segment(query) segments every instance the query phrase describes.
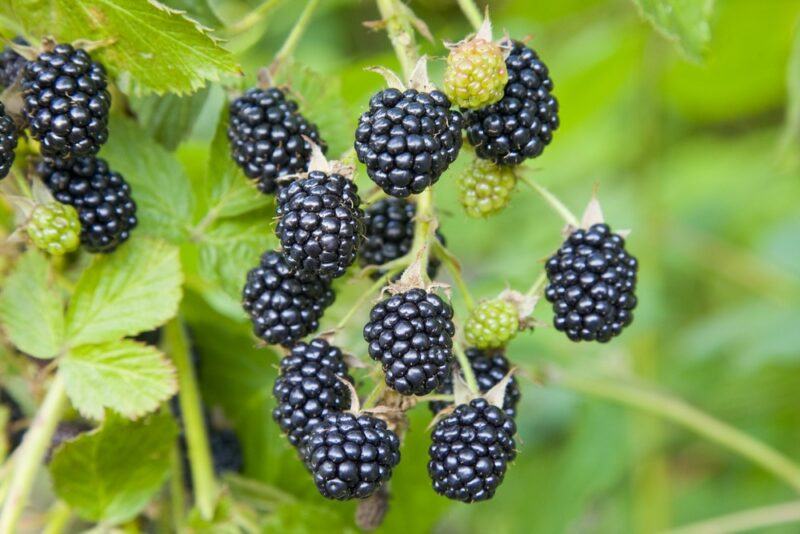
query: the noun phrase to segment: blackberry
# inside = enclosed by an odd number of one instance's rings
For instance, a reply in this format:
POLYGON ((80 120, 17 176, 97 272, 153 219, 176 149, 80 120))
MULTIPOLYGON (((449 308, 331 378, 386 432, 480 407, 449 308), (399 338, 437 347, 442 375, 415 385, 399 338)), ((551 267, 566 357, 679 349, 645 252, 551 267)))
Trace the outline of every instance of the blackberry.
POLYGON ((26 63, 23 73, 22 85, 24 100, 24 112, 33 137, 41 143, 41 151, 44 156, 61 158, 94 156, 108 139, 107 125, 111 98, 107 88, 106 72, 102 65, 93 61, 85 50, 73 48, 70 44, 58 44, 50 51, 43 52, 37 59, 26 63))
POLYGON ((475 218, 487 217, 501 212, 509 203, 516 184, 516 178, 511 167, 496 165, 492 162, 480 159, 475 159, 472 165, 458 177, 459 199, 468 216, 475 218))
POLYGON ((606 342, 618 335, 633 319, 632 311, 638 303, 635 294, 638 265, 637 259, 626 252, 623 237, 613 233, 606 224, 600 223, 592 225, 588 230, 580 229, 573 231, 556 253, 546 262, 546 270, 549 283, 545 290, 545 297, 553 304, 555 328, 564 332, 573 341, 595 341, 606 342))
POLYGON ((371 495, 385 482, 391 477, 392 470, 399 462, 400 457, 398 436, 381 420, 366 414, 356 415, 346 412, 331 412, 325 416, 319 424, 313 428, 303 441, 303 458, 312 475, 319 492, 326 498, 340 500, 357 498, 362 499, 371 495))
MULTIPOLYGON (((416 211, 416 203, 409 200, 390 197, 377 201, 365 210, 365 239, 360 251, 360 262, 362 266, 373 265, 382 265, 405 255, 410 251, 413 244, 414 230, 414 218, 416 211)), ((442 262, 434 255, 430 254, 427 272, 429 278, 434 279, 442 262)), ((437 230, 436 237, 444 246, 446 238, 437 230)), ((378 271, 371 274, 373 279, 378 279, 384 274, 378 271)))
POLYGON ((81 242, 89 251, 106 253, 111 252, 130 237, 130 232, 137 226, 136 205, 131 196, 131 188, 120 174, 111 170, 106 161, 100 158, 86 157, 67 160, 50 160, 46 159, 39 163, 37 171, 58 202, 72 206, 77 210, 81 226, 81 242))
MULTIPOLYGON (((7 432, 5 437, 8 448, 8 452, 15 450, 21 442, 26 429, 25 422, 26 417, 20 405, 13 396, 8 393, 4 388, 0 387, 0 405, 4 406, 8 411, 8 418, 6 428, 0 429, 7 432)), ((0 435, 0 440, 4 437, 0 435)))
POLYGON ((18 141, 18 132, 12 118, 6 114, 3 104, 0 101, 0 180, 6 177, 9 173, 15 159, 15 151, 18 141))
POLYGON ((391 87, 376 94, 370 99, 370 109, 361 115, 355 135, 355 148, 359 161, 365 164, 370 178, 388 194, 397 197, 407 197, 411 194, 417 194, 438 181, 441 175, 456 158, 462 145, 461 130, 464 121, 460 113, 450 110, 451 104, 445 94, 437 90, 428 93, 410 89, 403 92, 391 87))
POLYGON ((218 475, 229 472, 236 473, 241 473, 243 468, 243 454, 240 441, 236 433, 231 429, 225 428, 221 429, 209 428, 208 438, 214 472, 218 475))
POLYGON ((275 231, 281 242, 286 260, 292 269, 303 274, 315 275, 328 279, 342 276, 355 259, 363 232, 363 211, 359 208, 360 202, 356 185, 349 179, 339 174, 329 174, 319 171, 311 171, 306 178, 294 181, 280 190, 277 199, 277 213, 280 219, 275 231))
POLYGON ((553 131, 559 127, 558 103, 551 93, 553 86, 547 68, 534 51, 523 44, 515 41, 511 52, 506 61, 509 79, 504 91, 504 96, 500 101, 483 108, 467 111, 465 115, 467 138, 474 147, 478 157, 492 161, 499 165, 517 165, 527 158, 535 158, 541 154, 545 146, 551 142, 553 131))
POLYGON ((53 255, 62 255, 76 250, 80 244, 81 225, 78 214, 74 207, 56 202, 46 204, 35 207, 26 226, 26 230, 31 240, 37 248, 44 250, 53 255))
POLYGON ((498 348, 504 347, 516 334, 519 329, 519 313, 513 304, 503 299, 495 299, 481 302, 473 309, 464 326, 465 339, 468 344, 479 349, 498 348))
POLYGON ((364 338, 369 344, 368 350, 371 358, 381 363, 384 370, 386 385, 404 395, 426 395, 443 383, 450 372, 450 364, 453 358, 452 340, 455 330, 452 320, 453 309, 437 295, 420 289, 412 289, 402 293, 391 296, 379 302, 372 308, 369 321, 363 331, 364 338))
POLYGON ((292 271, 285 257, 280 252, 268 251, 261 256, 260 265, 249 271, 243 291, 243 307, 250 316, 255 335, 270 344, 290 345, 318 328, 320 319, 324 311, 335 299, 329 283, 315 277, 302 276, 292 271))
POLYGON ((499 101, 504 96, 504 88, 508 80, 508 72, 500 45, 489 40, 477 37, 463 42, 452 48, 448 56, 444 77, 444 92, 458 107, 471 109, 480 108, 499 101))
MULTIPOLYGON (((7 88, 13 85, 26 63, 26 59, 14 51, 10 46, 6 46, 0 53, 0 88, 7 88)), ((21 37, 17 37, 13 39, 14 43, 22 45, 28 45, 27 41, 21 37)))
POLYGON ((277 179, 282 176, 307 172, 311 153, 311 146, 304 136, 309 138, 325 152, 327 148, 325 142, 321 139, 316 125, 310 122, 299 113, 297 103, 287 98, 280 89, 275 88, 265 89, 254 88, 249 90, 230 104, 230 118, 227 132, 231 145, 232 157, 248 177, 257 181, 258 189, 267 194, 275 192, 278 186, 277 179))
POLYGON ((273 418, 287 435, 292 445, 299 446, 304 436, 329 413, 342 411, 349 407, 350 399, 349 388, 338 379, 342 378, 353 382, 343 358, 342 351, 321 338, 317 338, 308 343, 300 342, 293 346, 290 353, 280 361, 280 374, 275 383, 273 391, 277 404, 273 411, 273 418))
POLYGON ((500 409, 491 405, 484 398, 477 398, 466 404, 461 404, 449 415, 438 422, 432 433, 432 443, 429 449, 428 471, 436 492, 451 499, 468 503, 490 499, 503 480, 508 463, 516 457, 514 436, 516 429, 515 422, 500 409))
POLYGON ((45 456, 45 463, 49 463, 58 448, 64 443, 74 440, 82 434, 91 430, 92 426, 88 422, 80 420, 62 421, 58 423, 51 440, 45 456))
MULTIPOLYGON (((484 351, 474 348, 469 348, 465 352, 473 371, 481 393, 486 393, 504 378, 510 370, 510 364, 503 352, 498 350, 484 351)), ((503 409, 508 416, 512 418, 516 417, 516 407, 521 397, 517 380, 512 376, 506 388, 503 405, 503 409)), ((442 394, 453 394, 453 383, 451 374, 435 392, 442 394)), ((434 415, 451 404, 445 401, 430 401, 429 406, 434 415)))

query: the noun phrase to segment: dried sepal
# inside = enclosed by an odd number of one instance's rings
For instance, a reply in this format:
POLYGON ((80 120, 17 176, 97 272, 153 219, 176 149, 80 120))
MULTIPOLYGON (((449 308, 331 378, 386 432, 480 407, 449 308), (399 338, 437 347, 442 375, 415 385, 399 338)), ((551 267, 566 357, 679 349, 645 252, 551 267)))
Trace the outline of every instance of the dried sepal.
POLYGON ((520 330, 532 329, 535 325, 535 321, 531 317, 539 300, 538 295, 529 295, 510 289, 506 289, 498 295, 498 298, 512 305, 517 312, 520 330))
POLYGON ((430 82, 427 65, 427 55, 422 55, 418 60, 409 76, 408 84, 410 88, 415 89, 421 92, 430 92, 436 89, 434 85, 430 82))
POLYGON ((33 199, 36 204, 48 204, 55 201, 55 200, 51 192, 38 176, 34 176, 32 179, 32 193, 33 199))
POLYGON ((502 379, 485 393, 482 397, 490 404, 498 408, 503 409, 507 387, 513 376, 516 371, 516 368, 511 368, 502 379))
POLYGON ((396 89, 400 91, 405 91, 407 88, 400 77, 393 71, 383 66, 371 66, 364 69, 368 71, 376 73, 382 76, 386 82, 388 87, 396 89))

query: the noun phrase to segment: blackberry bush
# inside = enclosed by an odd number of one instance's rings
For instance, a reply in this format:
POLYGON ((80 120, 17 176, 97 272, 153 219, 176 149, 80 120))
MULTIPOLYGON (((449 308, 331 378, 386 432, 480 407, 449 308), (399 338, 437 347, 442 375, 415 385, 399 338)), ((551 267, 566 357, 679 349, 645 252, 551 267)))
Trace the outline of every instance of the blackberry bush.
POLYGON ((433 489, 439 494, 451 499, 469 503, 491 499, 502 482, 508 465, 516 456, 514 435, 517 430, 514 421, 500 409, 491 405, 485 399, 479 398, 457 406, 454 412, 438 422, 431 433, 432 443, 429 450, 428 472, 433 482, 433 489))
MULTIPOLYGON (((17 79, 25 65, 26 61, 24 57, 15 52, 10 46, 5 46, 0 53, 0 89, 11 87, 17 79)), ((27 41, 20 37, 15 37, 12 42, 22 45, 28 45, 27 41)))
POLYGON ((340 378, 353 383, 343 358, 342 351, 321 338, 317 338, 307 343, 300 342, 293 346, 289 354, 282 359, 280 365, 280 373, 274 385, 273 392, 277 404, 273 411, 273 417, 280 427, 287 435, 292 445, 299 446, 307 433, 329 413, 343 411, 350 406, 350 392, 346 385, 341 382, 340 378))
POLYGON ((300 273, 319 276, 326 279, 340 277, 355 260, 363 232, 363 217, 356 185, 343 175, 312 170, 306 178, 297 180, 281 190, 278 196, 277 213, 280 219, 275 231, 281 242, 286 260, 292 269, 300 273))
POLYGON ((41 53, 36 60, 27 62, 23 73, 24 111, 31 133, 41 144, 41 154, 53 158, 64 158, 94 156, 108 139, 108 118, 111 98, 107 88, 106 72, 102 65, 94 61, 86 51, 67 44, 58 44, 52 50, 41 53))
POLYGON ((402 198, 421 192, 438 181, 441 175, 457 157, 462 144, 461 131, 463 121, 460 113, 450 110, 451 102, 441 91, 421 92, 411 88, 403 91, 391 88, 379 92, 371 98, 369 110, 361 115, 355 135, 355 148, 359 161, 365 164, 370 178, 389 195, 402 198))
POLYGON ((394 467, 398 464, 400 459, 399 440, 396 434, 381 420, 366 414, 357 415, 345 412, 332 412, 325 416, 320 423, 313 428, 303 442, 303 457, 319 491, 326 498, 339 500, 362 499, 371 495, 390 479, 394 467))
POLYGON ((327 146, 320 136, 317 127, 299 113, 297 103, 287 98, 284 92, 277 88, 264 89, 252 88, 230 104, 230 115, 227 133, 231 144, 232 157, 248 177, 256 181, 260 191, 267 194, 274 193, 278 187, 278 178, 288 175, 307 172, 311 153, 310 139, 325 151, 327 146))
POLYGON ((467 111, 465 115, 467 137, 478 157, 492 161, 499 165, 518 165, 526 159, 539 156, 552 139, 553 131, 559 127, 558 102, 552 94, 553 84, 547 68, 534 51, 516 40, 506 62, 509 77, 502 100, 483 108, 467 111))
POLYGON ((55 202, 37 206, 32 213, 31 217, 26 226, 26 230, 31 240, 36 247, 53 255, 62 255, 76 250, 80 244, 81 226, 77 211, 72 206, 55 202))
POLYGON ((555 328, 564 332, 572 341, 595 341, 606 342, 618 335, 633 319, 632 311, 638 303, 635 294, 638 265, 637 259, 626 252, 624 238, 611 232, 607 224, 599 223, 591 226, 588 230, 578 229, 572 232, 560 248, 546 263, 546 270, 549 283, 545 291, 546 298, 553 304, 555 328))
POLYGON ((77 210, 81 227, 80 241, 91 252, 109 253, 113 251, 130 237, 130 233, 137 226, 136 205, 131 195, 131 188, 120 174, 111 170, 105 160, 99 158, 87 157, 68 160, 50 160, 46 159, 39 163, 37 171, 58 202, 72 206, 77 210))
POLYGON ((259 266, 248 271, 246 283, 243 290, 243 307, 250 317, 255 335, 268 343, 289 346, 318 328, 318 322, 324 311, 333 301, 335 297, 328 282, 313 276, 301 276, 293 271, 283 254, 273 251, 268 251, 262 255, 259 266))
POLYGON ((452 308, 437 295, 421 289, 411 289, 382 300, 371 309, 369 321, 363 329, 364 338, 369 344, 368 350, 371 358, 381 363, 385 376, 386 385, 404 395, 424 395, 433 391, 444 382, 450 371, 449 367, 453 357, 452 340, 455 330, 452 320, 453 314, 452 308))
POLYGON ((6 112, 2 103, 0 103, 0 180, 6 177, 9 173, 15 159, 15 152, 18 142, 18 132, 13 120, 6 112))

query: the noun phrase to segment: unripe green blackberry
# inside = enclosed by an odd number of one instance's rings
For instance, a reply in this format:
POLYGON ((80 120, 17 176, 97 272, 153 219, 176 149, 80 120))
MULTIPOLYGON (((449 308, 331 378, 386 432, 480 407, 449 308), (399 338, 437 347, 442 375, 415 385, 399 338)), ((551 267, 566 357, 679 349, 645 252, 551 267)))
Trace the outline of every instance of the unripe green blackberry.
POLYGON ((77 249, 80 244, 81 227, 77 210, 71 206, 54 201, 47 204, 37 206, 33 211, 26 228, 29 237, 36 247, 53 255, 63 255, 77 249))
POLYGON ((508 73, 502 49, 498 44, 481 38, 474 38, 459 44, 450 51, 444 76, 444 91, 451 101, 462 108, 473 109, 480 108, 495 103, 503 97, 505 86, 508 80, 508 73))
POLYGON ((517 308, 511 303, 501 299, 496 299, 482 302, 476 306, 467 320, 464 327, 465 338, 468 344, 479 349, 501 348, 505 346, 515 335, 519 328, 519 318, 517 308))
POLYGON ((458 179, 459 193, 459 200, 468 215, 475 218, 487 217, 498 213, 504 209, 510 201, 514 189, 516 185, 516 177, 511 167, 496 165, 490 161, 476 158, 471 166, 458 179))

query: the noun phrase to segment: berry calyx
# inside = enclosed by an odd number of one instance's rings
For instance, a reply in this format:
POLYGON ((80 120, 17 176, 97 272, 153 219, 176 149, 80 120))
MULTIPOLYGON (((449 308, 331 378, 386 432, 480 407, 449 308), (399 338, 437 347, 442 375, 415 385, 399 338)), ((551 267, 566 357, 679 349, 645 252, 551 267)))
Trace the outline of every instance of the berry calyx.
POLYGON ((26 227, 26 232, 36 247, 53 255, 59 256, 76 250, 80 244, 81 227, 77 210, 71 206, 54 201, 47 204, 35 206, 26 227))
POLYGON ((479 108, 495 103, 503 97, 505 86, 508 80, 508 73, 502 48, 499 44, 478 36, 453 46, 448 56, 446 69, 444 75, 444 92, 454 104, 462 108, 472 109, 479 108))
POLYGON ((476 158, 470 167, 463 172, 458 179, 460 203, 470 217, 477 218, 487 217, 501 212, 509 203, 517 181, 513 168, 506 166, 499 166, 489 161, 476 158))
POLYGON ((516 334, 520 327, 518 309, 511 303, 502 299, 495 299, 479 303, 472 311, 464 326, 465 338, 468 344, 479 349, 500 348, 505 346, 516 334))

